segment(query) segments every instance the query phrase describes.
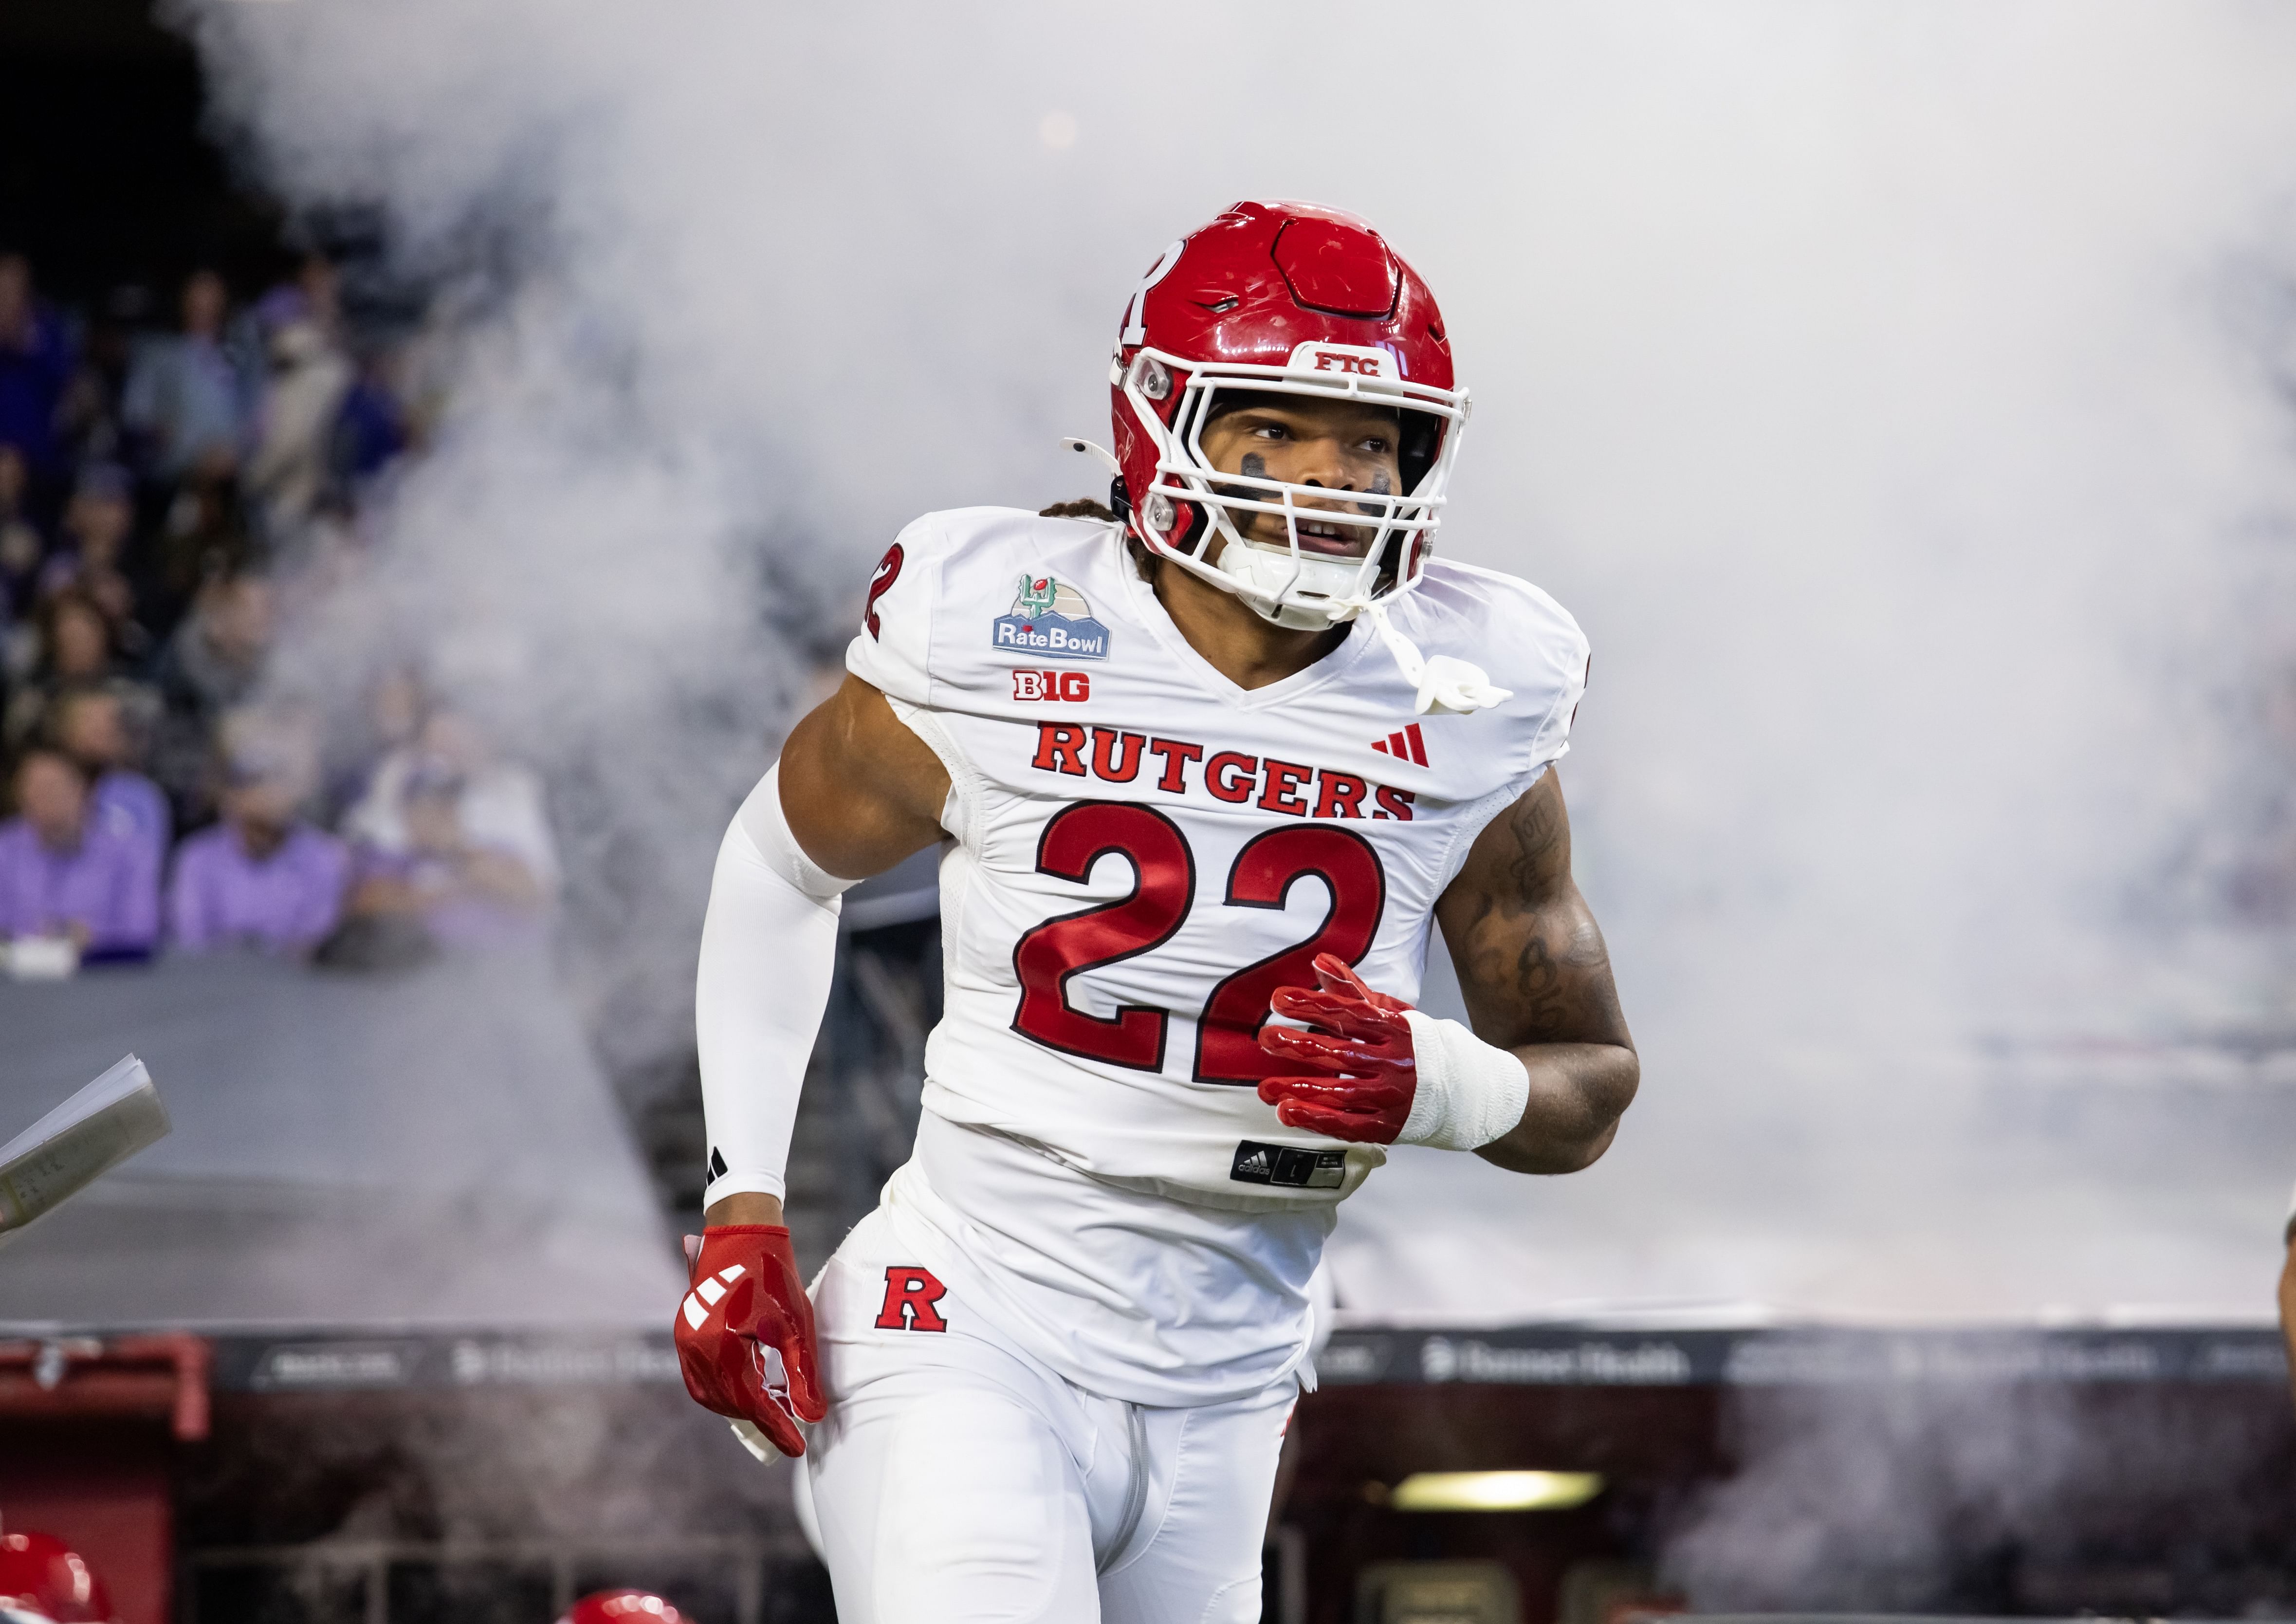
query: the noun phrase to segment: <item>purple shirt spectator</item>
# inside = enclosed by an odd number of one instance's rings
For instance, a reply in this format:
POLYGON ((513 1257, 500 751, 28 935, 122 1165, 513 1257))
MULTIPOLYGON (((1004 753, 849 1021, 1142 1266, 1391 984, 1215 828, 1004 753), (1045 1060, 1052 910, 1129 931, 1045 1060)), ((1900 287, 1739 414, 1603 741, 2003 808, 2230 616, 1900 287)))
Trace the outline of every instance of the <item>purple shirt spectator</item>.
POLYGON ((409 887, 423 899, 418 912, 431 937, 442 946, 488 949, 545 938, 548 922, 534 910, 521 908, 478 893, 463 882, 452 858, 415 852, 390 853, 368 847, 359 849, 357 880, 395 882, 409 887))
POLYGON ((96 777, 90 792, 90 816, 93 826, 119 837, 138 847, 147 857, 155 893, 171 833, 171 814, 164 793, 151 778, 127 769, 112 769, 96 777))
POLYGON ((179 849, 168 898, 170 939, 176 947, 193 953, 239 943, 251 943, 275 952, 305 951, 327 936, 339 923, 350 867, 348 849, 340 841, 306 824, 293 825, 278 849, 261 860, 248 854, 237 830, 226 823, 189 837, 179 849))
POLYGON ((85 950, 90 954, 148 952, 158 936, 158 896, 152 872, 134 844, 99 827, 88 827, 74 850, 58 851, 47 847, 27 821, 20 816, 0 825, 0 933, 10 937, 57 934, 78 923, 89 933, 85 950))

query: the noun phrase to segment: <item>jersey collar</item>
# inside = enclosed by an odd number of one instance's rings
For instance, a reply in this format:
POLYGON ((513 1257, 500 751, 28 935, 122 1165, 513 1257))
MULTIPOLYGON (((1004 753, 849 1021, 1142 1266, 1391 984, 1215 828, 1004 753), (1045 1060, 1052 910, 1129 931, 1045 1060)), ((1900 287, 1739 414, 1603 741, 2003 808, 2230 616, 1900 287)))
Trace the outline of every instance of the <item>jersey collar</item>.
POLYGON ((1248 691, 1223 674, 1197 652, 1170 618, 1129 549, 1126 549, 1119 568, 1124 587, 1136 618, 1185 670, 1209 693, 1233 709, 1255 711, 1287 702, 1321 688, 1346 675, 1377 641, 1361 616, 1349 623, 1347 638, 1315 663, 1274 684, 1248 691))

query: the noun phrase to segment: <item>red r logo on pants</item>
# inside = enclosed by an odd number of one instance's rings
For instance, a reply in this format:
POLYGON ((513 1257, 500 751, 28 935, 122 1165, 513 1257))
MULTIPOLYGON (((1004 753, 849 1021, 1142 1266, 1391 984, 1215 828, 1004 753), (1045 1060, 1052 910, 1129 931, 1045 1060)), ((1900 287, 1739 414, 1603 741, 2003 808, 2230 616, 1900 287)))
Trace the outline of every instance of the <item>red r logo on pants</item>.
POLYGON ((929 1270, 913 1266, 890 1266, 885 1271, 887 1288, 882 1308, 874 1323, 877 1329, 945 1332, 948 1325, 934 1306, 946 1293, 947 1289, 929 1270))

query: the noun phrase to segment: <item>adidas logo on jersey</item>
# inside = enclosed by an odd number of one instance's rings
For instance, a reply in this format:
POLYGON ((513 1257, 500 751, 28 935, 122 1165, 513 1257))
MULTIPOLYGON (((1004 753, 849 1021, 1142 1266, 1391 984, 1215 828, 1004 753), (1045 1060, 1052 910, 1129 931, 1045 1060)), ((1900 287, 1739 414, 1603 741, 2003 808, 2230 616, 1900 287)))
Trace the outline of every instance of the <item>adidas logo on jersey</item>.
POLYGON ((1230 1174, 1231 1181, 1312 1189, 1339 1189, 1345 1182, 1345 1152, 1334 1150, 1309 1150, 1242 1140, 1237 1146, 1230 1174))
POLYGON ((1425 767, 1429 763, 1420 724, 1414 722, 1382 740, 1374 742, 1371 746, 1373 750, 1425 767))

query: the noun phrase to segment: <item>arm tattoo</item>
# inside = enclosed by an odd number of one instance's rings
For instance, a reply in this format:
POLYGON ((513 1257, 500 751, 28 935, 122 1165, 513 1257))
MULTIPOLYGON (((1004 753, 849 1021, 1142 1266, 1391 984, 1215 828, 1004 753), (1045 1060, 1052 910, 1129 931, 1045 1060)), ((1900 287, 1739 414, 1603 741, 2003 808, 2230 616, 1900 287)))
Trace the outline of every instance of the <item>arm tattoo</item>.
POLYGON ((1513 893, 1502 900, 1515 912, 1533 910, 1551 887, 1559 869, 1567 874, 1568 854, 1564 824, 1550 797, 1534 794, 1525 796, 1510 816, 1509 828, 1515 849, 1508 868, 1513 893))
POLYGON ((1601 1156, 1639 1080, 1639 1065, 1620 1005, 1602 934, 1571 877, 1570 824, 1560 785, 1550 774, 1480 833, 1438 909, 1476 1034, 1521 1056, 1533 1078, 1532 1097, 1516 1130, 1480 1152, 1488 1161, 1519 1172, 1571 1172, 1601 1156))
POLYGON ((1505 882, 1483 885, 1477 893, 1475 926, 1480 927, 1495 914, 1513 920, 1538 912, 1559 877, 1567 876, 1566 826, 1548 798, 1534 792, 1522 798, 1506 815, 1506 830, 1513 849, 1505 856, 1505 882))
POLYGON ((1603 1039, 1617 1027, 1619 1016, 1602 933, 1570 882, 1570 833, 1559 793, 1534 790, 1509 810, 1503 827, 1489 832, 1482 862, 1471 864, 1472 910, 1459 953, 1471 997, 1478 1004, 1495 1006, 1512 1043, 1603 1039))
POLYGON ((1564 996, 1565 969, 1554 959, 1543 937, 1535 933, 1526 937, 1514 958, 1513 990, 1518 1005, 1518 1014, 1526 1038, 1533 1040, 1550 1038, 1563 1027, 1567 1014, 1567 1001, 1564 996))

